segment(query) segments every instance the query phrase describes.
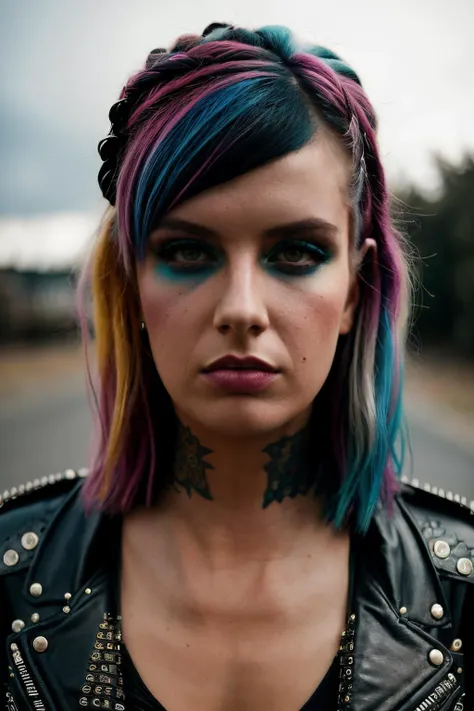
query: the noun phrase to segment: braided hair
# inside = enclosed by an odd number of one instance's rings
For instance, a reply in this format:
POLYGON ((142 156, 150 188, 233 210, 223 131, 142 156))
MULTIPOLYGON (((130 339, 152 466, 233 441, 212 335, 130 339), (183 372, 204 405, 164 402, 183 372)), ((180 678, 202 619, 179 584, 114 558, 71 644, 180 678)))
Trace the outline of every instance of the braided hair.
POLYGON ((359 263, 361 296, 354 329, 340 340, 330 375, 316 402, 329 408, 327 450, 320 455, 327 473, 321 484, 328 518, 338 527, 351 519, 358 530, 366 530, 379 500, 390 502, 402 464, 401 398, 403 374, 402 356, 408 307, 408 279, 402 239, 391 223, 385 178, 377 147, 375 113, 356 72, 337 55, 322 46, 302 46, 288 28, 273 25, 252 30, 214 22, 200 35, 181 35, 169 51, 159 48, 149 53, 143 70, 131 77, 111 111, 111 133, 98 147, 104 162, 98 177, 104 195, 115 208, 108 212, 92 265, 99 374, 101 437, 86 488, 86 498, 110 510, 126 510, 140 501, 153 502, 167 483, 160 471, 166 448, 159 438, 170 418, 171 406, 139 333, 139 311, 134 264, 145 255, 148 236, 163 215, 184 200, 303 147, 326 125, 352 160, 350 191, 353 246, 355 250, 369 237, 377 242, 377 266, 359 263), (149 398, 150 391, 159 392, 161 397, 149 398))

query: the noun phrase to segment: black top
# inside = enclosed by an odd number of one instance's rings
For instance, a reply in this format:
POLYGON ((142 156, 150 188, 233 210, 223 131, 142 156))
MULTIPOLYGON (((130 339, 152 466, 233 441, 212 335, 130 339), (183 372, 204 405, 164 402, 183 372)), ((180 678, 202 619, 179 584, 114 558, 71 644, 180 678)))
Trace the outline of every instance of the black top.
MULTIPOLYGON (((157 701, 142 681, 124 645, 123 647, 122 666, 123 673, 125 698, 133 701, 133 711, 166 711, 162 704, 157 701)), ((338 674, 339 662, 337 656, 320 685, 300 711, 337 711, 338 674)))

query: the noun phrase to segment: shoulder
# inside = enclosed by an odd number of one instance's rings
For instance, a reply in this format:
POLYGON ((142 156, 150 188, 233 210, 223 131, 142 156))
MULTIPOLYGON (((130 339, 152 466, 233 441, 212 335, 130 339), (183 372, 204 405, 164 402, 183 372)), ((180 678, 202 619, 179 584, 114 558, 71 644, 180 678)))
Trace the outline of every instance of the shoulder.
POLYGON ((398 498, 401 506, 407 510, 423 538, 431 554, 432 560, 440 575, 456 580, 464 580, 474 583, 474 502, 469 503, 465 498, 439 488, 421 484, 415 479, 410 482, 404 482, 398 498))
POLYGON ((88 470, 82 469, 77 471, 71 470, 34 480, 4 492, 0 497, 0 576, 28 566, 48 525, 69 498, 79 493, 83 479, 87 476, 88 470))

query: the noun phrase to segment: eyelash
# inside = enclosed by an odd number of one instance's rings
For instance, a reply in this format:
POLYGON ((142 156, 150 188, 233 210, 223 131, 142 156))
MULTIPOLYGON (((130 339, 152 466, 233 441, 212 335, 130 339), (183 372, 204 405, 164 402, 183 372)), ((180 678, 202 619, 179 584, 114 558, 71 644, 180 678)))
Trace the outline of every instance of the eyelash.
MULTIPOLYGON (((314 272, 320 265, 329 261, 331 254, 325 249, 311 242, 295 239, 287 239, 274 246, 266 257, 265 262, 271 265, 276 271, 295 276, 308 274, 314 272), (293 264, 289 262, 280 262, 272 259, 272 255, 277 255, 283 252, 296 250, 310 256, 311 264, 293 264)), ((166 263, 168 267, 177 272, 196 273, 209 269, 209 263, 205 261, 175 261, 176 254, 180 251, 193 250, 206 255, 215 263, 218 261, 214 251, 206 243, 193 239, 180 238, 182 239, 173 239, 150 248, 152 252, 158 260, 166 263)))

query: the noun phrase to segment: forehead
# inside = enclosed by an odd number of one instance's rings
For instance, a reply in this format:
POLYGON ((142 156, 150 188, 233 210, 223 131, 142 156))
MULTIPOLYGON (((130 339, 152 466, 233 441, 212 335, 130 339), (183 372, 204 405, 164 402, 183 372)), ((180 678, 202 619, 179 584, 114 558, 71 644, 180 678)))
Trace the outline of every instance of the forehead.
POLYGON ((339 231, 344 231, 347 225, 349 211, 348 188, 350 180, 350 162, 343 150, 328 131, 320 130, 312 141, 301 149, 235 179, 199 194, 170 211, 169 216, 199 223, 223 234, 235 231, 253 234, 265 231, 274 224, 280 224, 311 218, 318 218, 335 225, 339 231))

